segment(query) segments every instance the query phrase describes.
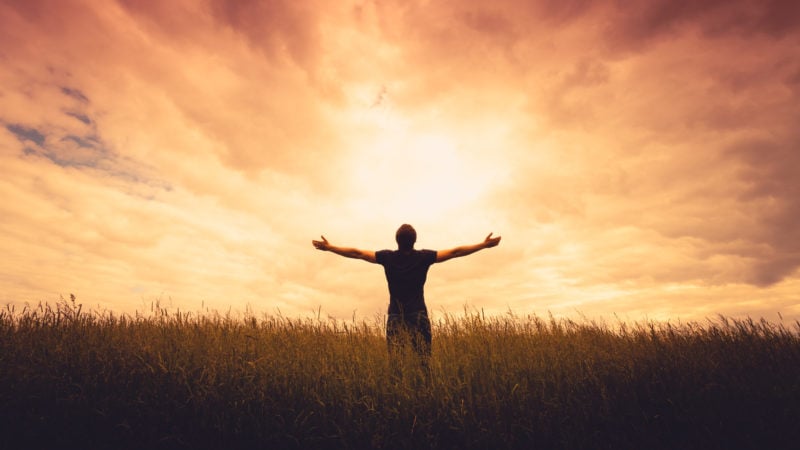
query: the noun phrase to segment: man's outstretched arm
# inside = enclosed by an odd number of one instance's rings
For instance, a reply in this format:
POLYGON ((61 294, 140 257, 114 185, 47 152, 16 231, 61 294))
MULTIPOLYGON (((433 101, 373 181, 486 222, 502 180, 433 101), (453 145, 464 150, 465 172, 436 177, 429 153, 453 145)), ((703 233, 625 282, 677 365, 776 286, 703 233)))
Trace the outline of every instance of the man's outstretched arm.
POLYGON ((490 233, 483 242, 476 244, 456 247, 448 250, 438 251, 436 261, 437 263, 446 261, 453 258, 469 255, 483 249, 497 246, 501 240, 500 236, 496 237, 492 237, 492 233, 490 233))
POLYGON ((324 236, 321 236, 322 241, 312 240, 313 246, 319 250, 332 252, 339 255, 350 258, 361 259, 371 263, 377 263, 376 257, 374 251, 368 251, 347 247, 341 247, 330 244, 324 236))

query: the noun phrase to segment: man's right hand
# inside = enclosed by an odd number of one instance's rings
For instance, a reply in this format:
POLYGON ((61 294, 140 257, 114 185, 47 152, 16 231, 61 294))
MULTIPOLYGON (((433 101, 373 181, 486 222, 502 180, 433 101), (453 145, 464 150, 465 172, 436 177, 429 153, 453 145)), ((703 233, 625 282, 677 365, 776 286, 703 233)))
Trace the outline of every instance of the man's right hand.
POLYGON ((498 245, 501 239, 500 235, 499 237, 491 238, 493 233, 489 233, 484 242, 485 249, 486 248, 494 247, 498 245))

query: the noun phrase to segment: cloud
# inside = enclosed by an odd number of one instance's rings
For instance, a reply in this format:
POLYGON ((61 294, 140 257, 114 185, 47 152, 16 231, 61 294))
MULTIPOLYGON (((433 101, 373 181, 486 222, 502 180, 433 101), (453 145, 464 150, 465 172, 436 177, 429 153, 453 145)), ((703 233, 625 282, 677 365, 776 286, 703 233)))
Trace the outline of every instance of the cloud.
POLYGON ((25 143, 29 141, 36 145, 41 146, 44 144, 45 136, 35 129, 16 124, 6 124, 6 129, 17 137, 20 142, 25 143))
MULTIPOLYGON (((788 173, 797 170, 797 160, 788 154, 798 145, 791 131, 800 114, 787 94, 792 85, 794 39, 787 39, 784 31, 744 25, 725 34, 693 34, 693 29, 710 29, 726 14, 710 4, 700 7, 650 3, 634 6, 634 12, 621 18, 619 35, 599 38, 597 57, 580 57, 565 65, 553 60, 520 77, 543 87, 528 93, 527 117, 537 118, 540 125, 527 127, 528 150, 520 150, 508 189, 496 197, 507 206, 523 204, 527 207, 512 214, 519 227, 539 223, 563 224, 583 246, 579 257, 611 268, 607 278, 590 265, 570 261, 564 270, 584 280, 645 280, 649 283, 696 282, 702 284, 741 283, 769 286, 793 275, 797 268, 794 228, 787 224, 795 217, 797 183, 788 173), (763 33, 764 39, 751 43, 750 51, 742 55, 738 40, 743 33, 763 33), (640 14, 649 18, 639 31, 627 28, 640 14), (753 134, 772 138, 753 142, 753 134)), ((599 14, 573 17, 576 21, 597 21, 609 12, 599 14)), ((553 40, 570 35, 553 29, 553 40)))
POLYGON ((286 311, 328 305, 340 314, 381 311, 386 293, 380 269, 319 254, 307 242, 321 233, 343 244, 376 248, 391 246, 393 229, 412 215, 427 247, 440 248, 473 242, 492 230, 505 236, 502 247, 435 269, 429 285, 432 304, 458 311, 466 301, 493 309, 580 309, 691 314, 727 307, 717 296, 732 295, 736 311, 789 307, 798 267, 798 136, 800 68, 796 60, 798 9, 794 2, 585 1, 407 2, 208 1, 14 2, 0 4, 0 191, 4 196, 1 250, 11 256, 2 270, 6 301, 76 288, 105 299, 171 295, 220 303, 264 302, 286 311), (748 306, 748 294, 762 303, 748 306))
POLYGON ((771 38, 780 38, 793 30, 793 25, 800 21, 800 10, 794 2, 783 0, 773 0, 760 2, 740 1, 731 2, 721 1, 694 2, 686 0, 677 1, 634 2, 617 11, 616 17, 620 19, 615 25, 619 33, 615 38, 626 42, 647 41, 657 37, 671 34, 681 27, 696 28, 705 35, 712 38, 727 36, 743 36, 764 35, 771 38))
POLYGON ((800 155, 797 150, 800 146, 800 138, 795 129, 777 139, 773 136, 739 142, 727 149, 727 155, 737 160, 740 165, 738 177, 744 188, 739 192, 740 203, 746 206, 745 212, 759 221, 755 227, 760 248, 751 249, 752 257, 756 260, 755 267, 749 281, 759 285, 771 285, 794 273, 800 265, 800 233, 795 225, 800 219, 800 182, 796 175, 800 169, 800 155))
MULTIPOLYGON (((294 171, 303 166, 307 154, 325 158, 336 145, 336 136, 328 124, 325 101, 307 75, 315 71, 312 51, 295 42, 304 38, 300 21, 308 17, 293 11, 292 2, 284 8, 264 8, 257 4, 233 6, 227 1, 204 6, 194 2, 134 2, 117 9, 112 5, 89 10, 61 4, 58 22, 49 16, 30 13, 31 21, 20 20, 14 23, 20 34, 36 33, 43 51, 39 60, 60 70, 69 66, 69 74, 39 81, 60 86, 58 92, 71 98, 79 106, 94 98, 95 120, 104 121, 103 128, 124 126, 153 134, 172 133, 167 139, 172 151, 190 154, 199 151, 208 152, 232 169, 254 174, 261 170, 294 171), (162 124, 178 125, 213 144, 202 149, 193 148, 191 142, 176 143, 173 135, 181 129, 161 130, 156 119, 160 114, 162 124), (131 99, 130 103, 117 102, 112 110, 107 107, 111 95, 131 99), (275 36, 258 40, 257 29, 270 30, 275 36), (49 35, 38 31, 37 21, 48 22, 49 35), (287 26, 277 30, 267 26, 271 22, 287 26), (293 114, 285 114, 283 105, 292 105, 293 114), (289 44, 295 53, 289 54, 280 50, 289 44), (304 132, 311 127, 316 133, 304 132)), ((84 122, 92 117, 76 107, 64 107, 72 118, 84 122)), ((6 47, 7 52, 22 56, 32 44, 18 48, 6 47)), ((36 73, 45 68, 26 64, 26 73, 36 73)))
POLYGON ((84 93, 77 89, 69 88, 70 87, 61 86, 61 92, 68 96, 73 98, 79 102, 85 104, 89 103, 89 100, 84 93))

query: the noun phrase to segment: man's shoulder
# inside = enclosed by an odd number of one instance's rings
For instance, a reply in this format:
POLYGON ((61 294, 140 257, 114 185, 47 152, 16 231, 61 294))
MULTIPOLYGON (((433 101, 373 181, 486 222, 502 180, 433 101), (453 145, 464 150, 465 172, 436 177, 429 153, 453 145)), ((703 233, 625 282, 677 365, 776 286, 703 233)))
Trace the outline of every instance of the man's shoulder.
POLYGON ((438 251, 429 249, 422 250, 426 261, 428 261, 432 264, 436 262, 438 251))
POLYGON ((435 250, 425 249, 415 249, 411 252, 402 252, 398 250, 393 250, 386 249, 382 250, 375 251, 376 258, 383 257, 402 256, 406 257, 416 255, 426 257, 435 257, 439 253, 435 250))
POLYGON ((380 263, 393 259, 397 259, 408 260, 409 256, 413 260, 422 260, 427 261, 429 260, 435 262, 437 255, 437 251, 428 249, 415 249, 411 252, 402 252, 399 250, 393 250, 385 249, 376 251, 375 254, 377 262, 380 263))
POLYGON ((381 264, 395 252, 393 250, 383 249, 384 250, 379 250, 375 252, 376 261, 381 264))

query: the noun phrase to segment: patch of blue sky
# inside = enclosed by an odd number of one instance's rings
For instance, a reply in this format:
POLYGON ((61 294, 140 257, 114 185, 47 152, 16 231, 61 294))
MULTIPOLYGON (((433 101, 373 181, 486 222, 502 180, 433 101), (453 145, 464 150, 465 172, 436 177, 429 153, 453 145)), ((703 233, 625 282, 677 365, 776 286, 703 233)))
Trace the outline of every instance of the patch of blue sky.
POLYGON ((122 157, 103 145, 102 140, 95 135, 81 136, 69 134, 56 139, 50 139, 42 132, 35 128, 17 124, 7 124, 6 129, 17 137, 23 145, 22 152, 25 156, 38 156, 46 159, 60 167, 97 170, 122 181, 133 184, 141 184, 171 192, 172 187, 165 181, 143 175, 152 170, 126 158, 122 157))

